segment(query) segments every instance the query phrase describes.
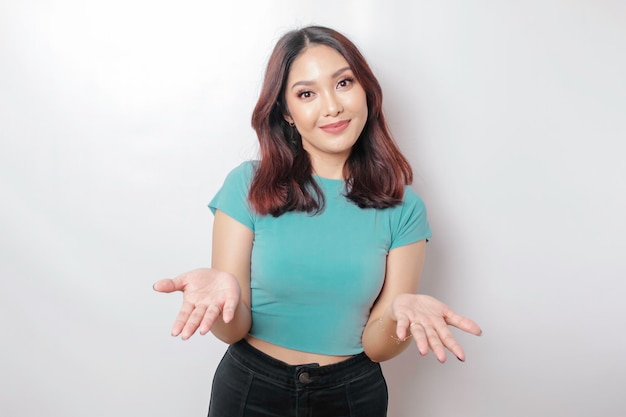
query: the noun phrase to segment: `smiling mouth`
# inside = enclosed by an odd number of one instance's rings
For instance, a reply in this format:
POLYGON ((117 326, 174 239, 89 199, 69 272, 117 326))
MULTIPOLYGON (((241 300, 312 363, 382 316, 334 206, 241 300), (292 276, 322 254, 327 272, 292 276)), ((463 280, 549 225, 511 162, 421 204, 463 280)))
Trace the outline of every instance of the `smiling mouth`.
POLYGON ((348 126, 350 122, 350 120, 343 120, 338 122, 320 126, 320 129, 326 132, 335 134, 338 133, 342 132, 348 126))

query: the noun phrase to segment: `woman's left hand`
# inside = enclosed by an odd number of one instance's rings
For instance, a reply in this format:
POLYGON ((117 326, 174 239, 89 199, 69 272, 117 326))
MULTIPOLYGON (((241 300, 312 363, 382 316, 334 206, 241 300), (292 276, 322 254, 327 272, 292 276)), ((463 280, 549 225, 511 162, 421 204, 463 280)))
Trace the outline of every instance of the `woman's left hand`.
POLYGON ((430 296, 418 294, 400 294, 394 300, 391 306, 392 314, 397 323, 396 332, 399 339, 403 340, 412 335, 422 356, 426 355, 430 348, 441 363, 446 361, 446 348, 450 351, 461 361, 465 361, 465 353, 452 334, 448 326, 454 326, 466 332, 476 335, 481 335, 482 331, 476 323, 468 318, 458 315, 442 302, 430 296))

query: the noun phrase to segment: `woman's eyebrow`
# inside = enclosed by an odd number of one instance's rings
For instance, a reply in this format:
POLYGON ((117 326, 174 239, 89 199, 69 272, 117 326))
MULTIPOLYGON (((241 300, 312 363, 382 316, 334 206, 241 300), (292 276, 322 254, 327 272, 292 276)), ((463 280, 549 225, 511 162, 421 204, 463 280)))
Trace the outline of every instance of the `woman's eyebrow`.
MULTIPOLYGON (((314 81, 302 80, 303 81, 298 81, 294 83, 291 87, 291 89, 294 89, 295 87, 303 85, 304 86, 309 86, 315 84, 315 82, 314 81)), ((334 78, 338 76, 347 70, 348 70, 352 69, 348 66, 341 68, 333 73, 330 78, 334 78)))

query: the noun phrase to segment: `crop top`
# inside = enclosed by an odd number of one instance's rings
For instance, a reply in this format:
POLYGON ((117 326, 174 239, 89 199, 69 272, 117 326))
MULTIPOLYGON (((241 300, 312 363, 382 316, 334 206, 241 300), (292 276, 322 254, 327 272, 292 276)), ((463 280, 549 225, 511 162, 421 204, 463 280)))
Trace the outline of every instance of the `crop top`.
POLYGON ((325 195, 325 207, 321 213, 287 212, 278 217, 256 214, 248 203, 248 193, 254 170, 255 162, 247 160, 229 173, 223 185, 209 204, 211 211, 219 210, 254 231, 251 261, 251 304, 252 324, 249 335, 289 349, 328 355, 353 355, 363 351, 361 337, 372 307, 381 290, 384 281, 387 255, 390 249, 429 238, 431 234, 423 201, 410 187, 406 186, 402 203, 392 208, 378 209, 370 208, 362 209, 346 198, 344 181, 313 176, 325 195))

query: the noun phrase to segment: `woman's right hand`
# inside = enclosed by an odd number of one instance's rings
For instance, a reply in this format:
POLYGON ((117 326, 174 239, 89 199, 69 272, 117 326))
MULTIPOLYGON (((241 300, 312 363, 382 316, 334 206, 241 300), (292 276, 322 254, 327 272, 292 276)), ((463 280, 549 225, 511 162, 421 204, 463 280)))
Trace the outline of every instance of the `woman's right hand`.
POLYGON ((153 286, 154 290, 165 293, 179 291, 183 292, 183 301, 182 305, 172 329, 172 336, 180 335, 183 340, 189 339, 197 330, 203 335, 209 332, 212 327, 221 314, 224 323, 230 322, 233 318, 241 297, 241 289, 238 281, 233 274, 209 268, 201 268, 184 273, 173 279, 163 279, 156 282, 153 286))

